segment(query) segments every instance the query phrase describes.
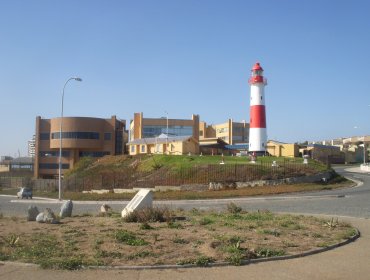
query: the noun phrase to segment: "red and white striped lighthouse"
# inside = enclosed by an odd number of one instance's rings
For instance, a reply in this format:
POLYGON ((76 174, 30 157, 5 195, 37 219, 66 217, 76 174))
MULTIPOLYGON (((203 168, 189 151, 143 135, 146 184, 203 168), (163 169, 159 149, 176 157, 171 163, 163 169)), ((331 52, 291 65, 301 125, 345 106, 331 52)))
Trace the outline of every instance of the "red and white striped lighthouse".
POLYGON ((249 79, 249 83, 251 87, 250 104, 250 119, 249 142, 249 152, 250 152, 256 155, 260 155, 265 154, 266 150, 267 141, 266 118, 264 88, 267 83, 266 79, 263 76, 263 69, 258 62, 252 67, 251 73, 251 78, 249 79))

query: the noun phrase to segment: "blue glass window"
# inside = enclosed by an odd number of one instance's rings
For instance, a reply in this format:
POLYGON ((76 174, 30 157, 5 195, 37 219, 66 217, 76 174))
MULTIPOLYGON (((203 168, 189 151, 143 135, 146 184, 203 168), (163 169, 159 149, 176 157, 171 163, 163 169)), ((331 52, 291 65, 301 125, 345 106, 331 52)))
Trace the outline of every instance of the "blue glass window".
MULTIPOLYGON (((143 127, 143 134, 144 138, 156 137, 162 134, 167 134, 167 126, 153 125, 148 125, 143 127)), ((171 136, 192 136, 193 134, 193 127, 191 126, 168 126, 168 135, 171 136)))
MULTIPOLYGON (((97 132, 62 132, 62 138, 65 139, 89 139, 98 140, 99 138, 99 133, 97 132)), ((56 132, 51 134, 51 138, 54 139, 60 139, 60 132, 56 132)))

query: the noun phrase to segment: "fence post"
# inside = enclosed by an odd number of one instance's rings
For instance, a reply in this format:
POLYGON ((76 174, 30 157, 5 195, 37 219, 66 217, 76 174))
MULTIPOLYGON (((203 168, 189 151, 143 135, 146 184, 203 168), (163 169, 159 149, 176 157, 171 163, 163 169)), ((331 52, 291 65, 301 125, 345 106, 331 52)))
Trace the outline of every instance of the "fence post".
POLYGON ((285 158, 283 160, 284 164, 283 175, 284 180, 286 176, 286 159, 285 158))

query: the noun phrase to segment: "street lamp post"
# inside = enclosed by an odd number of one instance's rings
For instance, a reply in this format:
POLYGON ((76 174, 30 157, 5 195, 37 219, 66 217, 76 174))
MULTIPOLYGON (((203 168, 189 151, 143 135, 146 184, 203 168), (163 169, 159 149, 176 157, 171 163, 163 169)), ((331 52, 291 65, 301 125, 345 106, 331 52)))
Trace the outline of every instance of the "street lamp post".
POLYGON ((58 190, 59 192, 58 199, 61 200, 62 180, 61 180, 62 160, 62 132, 63 118, 64 96, 65 88, 69 81, 73 80, 81 82, 82 80, 81 78, 77 77, 71 77, 65 82, 62 93, 61 106, 61 112, 60 127, 59 140, 60 138, 59 157, 59 163, 58 182, 58 190))
POLYGON ((168 155, 168 113, 169 112, 165 111, 166 115, 166 152, 168 155))

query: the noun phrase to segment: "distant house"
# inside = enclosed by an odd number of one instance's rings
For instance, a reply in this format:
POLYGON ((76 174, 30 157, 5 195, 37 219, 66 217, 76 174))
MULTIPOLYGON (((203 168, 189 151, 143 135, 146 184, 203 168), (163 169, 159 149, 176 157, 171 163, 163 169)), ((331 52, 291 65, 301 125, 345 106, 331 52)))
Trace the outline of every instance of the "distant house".
POLYGON ((31 157, 19 157, 17 158, 4 158, 0 163, 0 172, 23 171, 33 171, 34 164, 33 162, 33 158, 31 157))
POLYGON ((269 140, 267 143, 267 151, 271 156, 282 157, 298 157, 299 155, 299 148, 298 144, 285 143, 273 140, 269 140))
POLYGON ((319 144, 311 144, 307 146, 307 147, 299 149, 299 152, 303 155, 308 155, 310 158, 318 160, 323 162, 340 163, 344 163, 345 161, 345 154, 340 149, 340 147, 334 146, 330 146, 319 144))
POLYGON ((162 134, 157 137, 136 139, 133 140, 128 143, 129 153, 130 155, 151 154, 167 154, 172 155, 195 154, 199 154, 199 143, 194 137, 190 136, 169 136, 162 134))

